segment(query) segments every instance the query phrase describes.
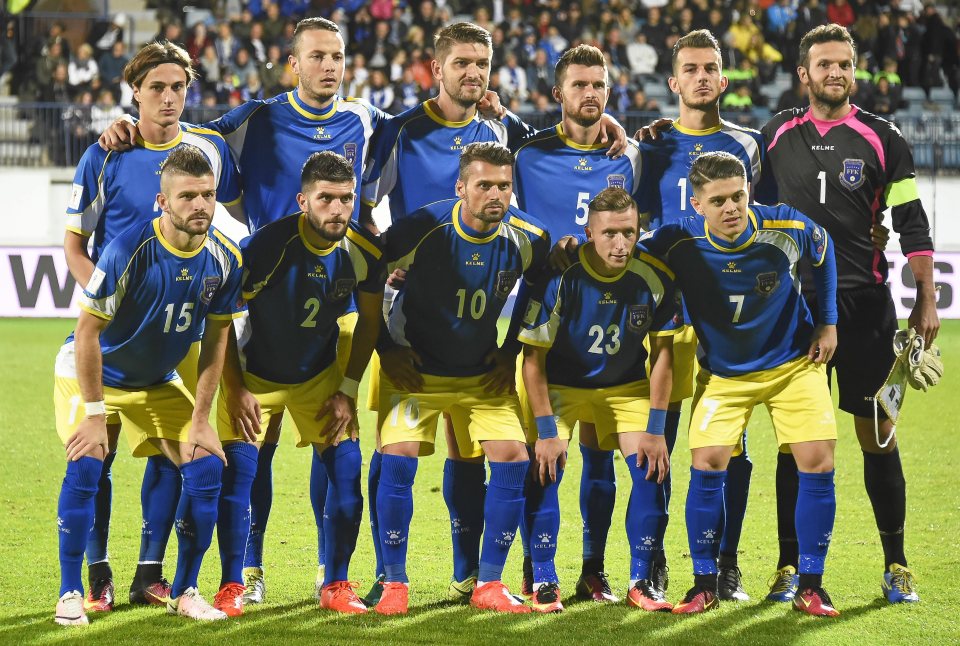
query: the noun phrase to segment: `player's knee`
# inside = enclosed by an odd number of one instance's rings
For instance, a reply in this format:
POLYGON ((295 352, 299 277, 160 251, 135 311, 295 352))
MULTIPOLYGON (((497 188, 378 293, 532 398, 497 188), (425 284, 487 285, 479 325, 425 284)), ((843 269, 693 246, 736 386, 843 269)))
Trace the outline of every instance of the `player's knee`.
POLYGON ((415 458, 419 457, 419 453, 420 443, 415 441, 408 441, 406 442, 399 442, 383 445, 379 451, 384 455, 391 455, 403 457, 411 457, 415 458))
POLYGON ((580 420, 578 435, 580 444, 595 451, 600 450, 598 436, 597 438, 596 427, 593 423, 587 423, 580 420))
POLYGON ((529 461, 526 445, 519 441, 501 440, 489 440, 482 443, 484 453, 490 462, 520 462, 529 461))
POLYGON ((726 470, 732 453, 733 447, 729 446, 714 446, 693 449, 691 463, 694 468, 701 471, 721 471, 726 470))
POLYGON ((879 427, 875 427, 874 419, 855 417, 854 420, 857 437, 863 453, 882 454, 893 452, 897 447, 897 439, 894 432, 892 423, 888 420, 880 420, 879 427), (879 436, 879 444, 877 440, 879 436))
POLYGON ((806 442, 792 446, 793 452, 799 471, 809 473, 824 473, 834 470, 834 452, 835 440, 825 441, 806 442))

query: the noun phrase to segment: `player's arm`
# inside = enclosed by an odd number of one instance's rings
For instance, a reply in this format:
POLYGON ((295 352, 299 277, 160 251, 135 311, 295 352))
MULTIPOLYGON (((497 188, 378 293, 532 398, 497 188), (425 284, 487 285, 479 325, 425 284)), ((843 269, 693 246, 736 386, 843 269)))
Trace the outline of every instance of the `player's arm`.
POLYGON ((87 455, 101 459, 105 456, 107 447, 107 433, 102 380, 102 356, 100 342, 100 334, 110 321, 84 310, 80 313, 74 335, 74 344, 76 371, 81 395, 84 416, 75 433, 69 437, 65 446, 68 460, 75 461, 87 455))
POLYGON ((649 334, 651 372, 649 376, 650 388, 650 408, 646 432, 641 434, 637 462, 638 466, 648 465, 646 480, 656 479, 657 483, 662 483, 670 469, 669 454, 664 436, 667 411, 673 379, 673 334, 649 334))
POLYGON ((836 326, 838 319, 838 313, 836 301, 837 283, 837 273, 833 242, 826 230, 809 220, 804 216, 800 216, 808 222, 803 234, 811 237, 805 241, 812 264, 812 270, 820 323, 815 328, 808 351, 808 358, 815 363, 825 364, 830 361, 836 350, 837 344, 837 335, 836 326), (822 236, 822 240, 816 240, 817 235, 822 236))
POLYGON ((98 139, 98 143, 102 149, 107 151, 122 152, 132 149, 135 143, 138 130, 136 123, 132 116, 125 114, 113 121, 103 132, 98 139))
POLYGON ((89 237, 82 235, 71 230, 66 230, 64 240, 64 252, 69 271, 79 285, 84 286, 88 283, 95 266, 89 255, 88 246, 89 237))
POLYGON ((223 374, 223 387, 219 395, 224 398, 233 429, 247 442, 256 442, 260 428, 261 412, 258 400, 246 387, 240 363, 238 345, 234 326, 230 325, 227 334, 227 343, 225 351, 223 374))
POLYGON ((181 448, 181 458, 185 461, 193 460, 196 446, 218 457, 226 464, 226 458, 216 430, 208 423, 213 400, 223 371, 225 354, 232 327, 232 320, 208 316, 205 320, 205 326, 198 363, 198 379, 194 410, 188 432, 188 446, 181 448))
POLYGON ((549 396, 546 372, 546 358, 549 348, 528 344, 523 344, 522 378, 527 392, 530 407, 535 419, 538 437, 535 447, 535 453, 540 481, 544 486, 549 482, 556 482, 558 469, 564 469, 566 459, 567 441, 560 439, 549 396))
POLYGON ((918 334, 924 337, 925 345, 929 346, 937 336, 940 327, 940 323, 936 305, 936 291, 933 273, 933 255, 925 255, 915 254, 908 256, 908 262, 914 277, 917 287, 916 302, 908 318, 909 327, 914 328, 918 334))

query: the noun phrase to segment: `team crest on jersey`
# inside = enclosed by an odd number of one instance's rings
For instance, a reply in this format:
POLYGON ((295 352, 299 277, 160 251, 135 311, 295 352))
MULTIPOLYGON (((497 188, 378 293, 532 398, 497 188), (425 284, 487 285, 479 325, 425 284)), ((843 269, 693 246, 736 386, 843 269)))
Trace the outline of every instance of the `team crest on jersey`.
POLYGON ((819 255, 823 253, 825 245, 824 242, 824 236, 822 231, 820 227, 814 226, 812 233, 812 239, 816 247, 816 253, 819 255))
POLYGON ((626 179, 624 175, 620 174, 612 174, 607 176, 608 188, 614 188, 625 189, 626 179))
POLYGON ((498 271, 495 287, 496 296, 503 299, 507 298, 513 289, 517 281, 519 276, 518 272, 512 271, 498 271))
POLYGON ((523 318, 523 322, 531 326, 535 324, 538 316, 542 307, 541 302, 531 299, 529 302, 523 318))
POLYGON ((332 133, 328 132, 326 126, 318 126, 313 137, 314 139, 319 140, 328 140, 332 138, 332 133))
POLYGON ((864 173, 865 162, 861 159, 845 159, 843 162, 843 169, 839 177, 842 184, 849 190, 855 190, 863 184, 865 178, 864 173))
POLYGON ((759 295, 765 298, 770 296, 779 286, 780 283, 777 272, 766 272, 757 275, 756 280, 755 292, 759 295))
POLYGON ((630 305, 628 308, 628 317, 627 322, 629 331, 641 333, 650 325, 650 310, 649 305, 644 304, 642 305, 630 305))
POLYGON ((356 282, 353 278, 347 278, 345 279, 339 279, 335 281, 331 294, 331 298, 335 300, 340 300, 345 298, 353 292, 356 282))
POLYGON ((343 147, 344 152, 344 156, 351 165, 355 164, 357 157, 357 152, 358 148, 356 143, 346 143, 343 147))
POLYGON ((200 295, 200 300, 205 304, 209 305, 217 290, 221 282, 221 278, 218 276, 205 277, 203 281, 203 288, 200 295))

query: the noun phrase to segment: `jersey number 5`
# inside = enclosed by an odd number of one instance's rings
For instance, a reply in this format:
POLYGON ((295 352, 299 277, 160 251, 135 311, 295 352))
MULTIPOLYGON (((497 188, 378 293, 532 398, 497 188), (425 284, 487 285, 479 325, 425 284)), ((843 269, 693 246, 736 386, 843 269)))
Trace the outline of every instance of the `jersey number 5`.
POLYGON ((590 196, 589 192, 578 192, 575 222, 578 225, 582 226, 587 225, 589 208, 590 196))
MULTIPOLYGON (((194 304, 192 301, 187 303, 183 303, 174 329, 175 332, 183 332, 190 328, 192 320, 192 311, 194 304)), ((173 324, 174 310, 174 304, 170 303, 164 309, 166 316, 165 318, 164 333, 169 333, 173 324)))

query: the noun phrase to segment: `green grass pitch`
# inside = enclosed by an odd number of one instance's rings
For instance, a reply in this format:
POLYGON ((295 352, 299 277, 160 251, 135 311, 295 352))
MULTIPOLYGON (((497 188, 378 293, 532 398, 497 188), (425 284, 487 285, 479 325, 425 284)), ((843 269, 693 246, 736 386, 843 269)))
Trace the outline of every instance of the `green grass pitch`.
MULTIPOLYGON (((135 565, 139 539, 139 492, 143 461, 131 458, 123 442, 114 469, 114 508, 110 549, 120 602, 113 614, 93 616, 87 629, 63 629, 52 622, 58 586, 56 503, 64 467, 63 453, 53 426, 52 369, 58 346, 73 324, 67 320, 0 320, 4 371, 0 384, 0 494, 4 514, 0 526, 0 643, 52 643, 87 639, 110 643, 145 642, 166 644, 307 642, 314 643, 622 643, 644 641, 697 644, 947 644, 960 642, 960 498, 956 474, 959 452, 955 437, 960 360, 960 322, 946 321, 939 337, 948 374, 930 393, 909 392, 901 425, 903 458, 908 482, 907 554, 918 577, 922 603, 911 607, 888 607, 881 594, 882 555, 872 514, 862 483, 862 462, 849 417, 841 416, 837 461, 838 512, 825 583, 843 616, 833 620, 803 617, 786 606, 761 602, 777 556, 773 481, 776 449, 768 414, 758 409, 749 428, 749 448, 755 467, 740 556, 745 586, 753 601, 740 604, 726 603, 717 611, 695 617, 644 614, 624 606, 602 607, 571 601, 562 615, 505 617, 442 603, 451 570, 448 522, 440 488, 443 455, 422 459, 415 487, 415 508, 408 569, 412 580, 411 613, 404 618, 340 617, 318 610, 311 597, 316 565, 316 535, 308 492, 309 453, 284 437, 274 463, 275 497, 265 547, 267 603, 250 608, 241 619, 201 626, 166 616, 157 608, 132 608, 124 602, 135 565)), ((580 524, 578 501, 580 453, 573 449, 561 492, 563 521, 557 562, 565 595, 570 595, 579 572, 580 524)), ((669 598, 676 601, 691 583, 683 519, 689 456, 682 438, 675 451, 673 514, 667 537, 671 579, 669 598)), ((628 551, 622 524, 630 477, 618 457, 618 501, 605 561, 616 593, 623 595, 627 584, 628 551)), ((372 580, 373 558, 368 526, 364 523, 351 571, 364 593, 372 580)), ((215 540, 201 572, 201 590, 211 600, 220 579, 215 540)), ((514 590, 519 586, 520 546, 516 544, 504 576, 514 590)), ((367 459, 372 449, 372 415, 362 415, 362 449, 367 459)), ((173 536, 167 555, 167 573, 172 578, 177 543, 173 536)))

